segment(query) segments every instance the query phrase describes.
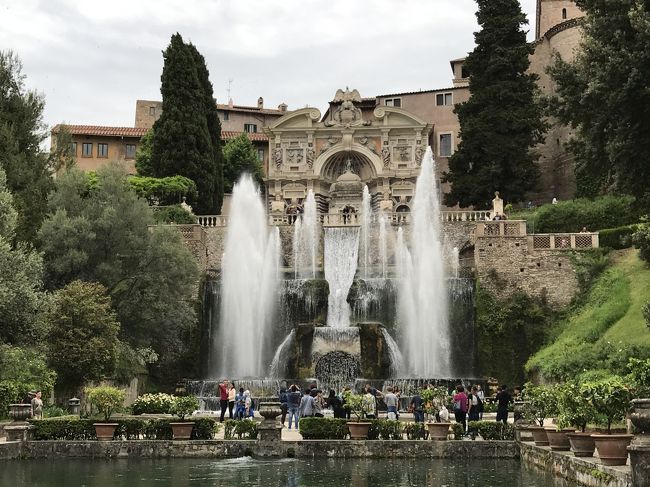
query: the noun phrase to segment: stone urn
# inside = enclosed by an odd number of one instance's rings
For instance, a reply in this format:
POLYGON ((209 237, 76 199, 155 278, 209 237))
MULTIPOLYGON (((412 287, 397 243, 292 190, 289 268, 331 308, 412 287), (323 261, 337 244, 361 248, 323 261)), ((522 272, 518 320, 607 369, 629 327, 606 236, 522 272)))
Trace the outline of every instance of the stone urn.
POLYGON ((567 434, 576 431, 573 429, 566 429, 558 430, 554 427, 545 428, 548 441, 550 446, 553 451, 570 451, 570 443, 567 434))
POLYGON ((632 472, 632 476, 634 485, 650 485, 650 399, 636 399, 632 401, 633 411, 630 415, 630 419, 637 432, 628 448, 632 472))
POLYGON ((25 404, 22 403, 18 404, 9 404, 9 416, 13 421, 18 422, 24 422, 32 416, 32 409, 31 404, 25 404))
POLYGON ((579 432, 574 432, 572 433, 567 433, 572 453, 577 457, 593 457, 595 449, 595 444, 594 440, 591 436, 591 433, 579 432))
POLYGON ((533 437, 534 442, 536 446, 549 446, 549 442, 548 438, 547 433, 544 427, 536 426, 529 426, 527 431, 530 431, 533 437))
POLYGON ((276 418, 282 413, 281 406, 281 402, 260 402, 258 412, 264 418, 263 422, 275 424, 276 422, 276 418))
POLYGON ((449 430, 451 423, 447 422, 440 422, 442 423, 434 422, 426 423, 429 433, 429 438, 434 441, 445 441, 448 440, 449 430))
POLYGON ((628 447, 634 435, 628 434, 592 434, 592 438, 594 439, 599 458, 602 464, 608 466, 622 466, 626 465, 628 457, 627 447, 628 447))

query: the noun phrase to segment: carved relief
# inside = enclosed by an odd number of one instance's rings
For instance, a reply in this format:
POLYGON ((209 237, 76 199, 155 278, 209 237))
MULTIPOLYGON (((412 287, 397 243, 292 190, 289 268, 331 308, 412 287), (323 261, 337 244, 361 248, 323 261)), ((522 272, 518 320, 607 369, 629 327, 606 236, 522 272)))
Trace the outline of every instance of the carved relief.
POLYGON ((411 160, 411 147, 407 146, 397 146, 393 149, 395 150, 395 155, 397 160, 403 162, 410 162, 411 160))
POLYGON ((391 159, 390 149, 388 147, 384 147, 381 154, 384 168, 388 168, 390 167, 391 159))
POLYGON ((315 152, 312 148, 308 148, 306 154, 306 159, 307 165, 310 169, 314 167, 313 166, 315 156, 315 152))
POLYGON ((362 123, 362 115, 361 110, 354 105, 355 102, 361 102, 361 97, 357 89, 350 91, 347 86, 345 92, 340 89, 337 91, 333 101, 342 104, 334 113, 333 117, 336 123, 346 126, 356 125, 362 123))
POLYGON ((274 150, 274 154, 273 156, 276 167, 279 170, 281 168, 283 161, 283 152, 281 148, 277 148, 274 150))
POLYGON ((340 139, 330 136, 323 145, 320 153, 324 152, 338 143, 340 139))
POLYGON ((287 158, 289 164, 295 165, 299 164, 303 162, 304 152, 303 154, 303 149, 299 148, 292 148, 286 150, 287 158))
POLYGON ((423 146, 419 145, 418 145, 415 150, 415 161, 417 166, 421 166, 425 150, 423 146))
POLYGON ((370 150, 371 152, 376 153, 376 148, 374 142, 374 141, 365 136, 362 137, 357 140, 359 144, 364 146, 370 150))

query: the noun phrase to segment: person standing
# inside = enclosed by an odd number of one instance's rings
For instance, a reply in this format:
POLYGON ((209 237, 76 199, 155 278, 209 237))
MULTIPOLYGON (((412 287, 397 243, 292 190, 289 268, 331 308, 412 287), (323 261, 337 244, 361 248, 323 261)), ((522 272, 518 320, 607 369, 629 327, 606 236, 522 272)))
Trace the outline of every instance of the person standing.
POLYGON ((482 420, 483 418, 484 407, 485 395, 484 391, 482 390, 482 386, 479 384, 476 385, 477 390, 476 394, 478 399, 479 399, 479 420, 482 420))
POLYGON ((281 424, 284 426, 288 410, 288 396, 287 392, 285 388, 281 388, 279 394, 280 406, 282 414, 281 417, 281 424))
POLYGON ((497 415, 496 420, 497 422, 501 421, 506 425, 508 418, 508 409, 509 403, 513 401, 511 394, 508 391, 506 385, 502 385, 501 390, 497 393, 496 397, 497 405, 497 415))
POLYGON ((464 391, 464 387, 462 385, 458 385, 456 389, 456 393, 453 397, 454 404, 453 409, 455 419, 457 423, 462 424, 464 433, 467 429, 466 419, 467 417, 468 405, 468 398, 464 391))
POLYGON ((32 410, 32 417, 36 419, 42 419, 43 415, 43 402, 41 398, 42 394, 40 390, 38 390, 35 395, 31 402, 32 410))
POLYGON ((424 423, 424 414, 423 401, 421 397, 418 392, 416 392, 411 398, 410 402, 409 407, 412 412, 414 417, 414 421, 417 423, 424 423))
POLYGON ((253 403, 250 391, 245 389, 244 394, 244 400, 245 414, 244 419, 251 418, 251 420, 254 416, 254 410, 253 403))
POLYGON ((229 387, 228 394, 228 404, 229 418, 234 420, 233 416, 233 412, 235 403, 236 395, 236 389, 234 383, 231 382, 229 387))
POLYGON ((220 422, 223 422, 228 405, 228 387, 229 383, 227 379, 223 379, 221 383, 220 382, 218 386, 220 395, 220 422))
POLYGON ((333 414, 334 418, 341 419, 345 419, 346 415, 346 411, 343 406, 343 400, 335 394, 335 390, 330 390, 330 394, 328 399, 329 407, 333 410, 333 414))
POLYGON ((289 418, 288 429, 291 430, 292 422, 292 418, 294 418, 294 426, 296 430, 298 429, 299 415, 299 409, 301 401, 300 393, 296 385, 292 385, 290 388, 290 392, 287 394, 287 398, 289 418))
POLYGON ((480 413, 480 404, 479 399, 477 393, 478 391, 476 386, 472 386, 470 394, 468 398, 468 421, 478 421, 480 413))
POLYGON ((387 407, 387 420, 397 420, 397 414, 398 400, 397 396, 393 392, 393 387, 387 387, 387 392, 384 396, 384 402, 387 407))
POLYGON ((245 409, 245 392, 243 387, 240 387, 239 392, 236 396, 236 404, 235 419, 241 420, 244 419, 245 409))
POLYGON ((312 409, 314 417, 324 417, 322 412, 323 408, 323 404, 322 391, 318 389, 314 389, 310 392, 313 399, 312 409))
POLYGON ((301 399, 299 409, 299 416, 300 418, 313 416, 313 409, 314 399, 311 394, 311 391, 305 391, 301 399))

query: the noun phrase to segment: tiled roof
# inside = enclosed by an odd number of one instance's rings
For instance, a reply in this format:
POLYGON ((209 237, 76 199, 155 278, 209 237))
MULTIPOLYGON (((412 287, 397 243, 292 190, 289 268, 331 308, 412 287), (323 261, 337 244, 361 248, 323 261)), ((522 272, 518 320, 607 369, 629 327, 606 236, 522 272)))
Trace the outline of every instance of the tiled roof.
POLYGON ((263 133, 252 133, 233 131, 221 131, 221 140, 229 140, 234 138, 244 133, 248 136, 249 140, 254 141, 259 141, 266 142, 269 140, 267 135, 263 133))
POLYGON ((259 107, 233 105, 232 107, 227 104, 217 104, 217 109, 227 111, 237 111, 249 113, 256 113, 274 115, 281 116, 285 115, 290 111, 280 111, 279 109, 257 108, 259 107))
MULTIPOLYGON (((135 137, 140 138, 149 130, 146 128, 124 127, 107 126, 85 125, 66 125, 65 126, 72 135, 87 135, 117 137, 135 137)), ((52 128, 52 133, 57 133, 62 125, 58 124, 52 128)))
POLYGON ((467 86, 452 86, 454 87, 435 89, 425 90, 406 92, 396 93, 390 94, 378 95, 377 98, 393 97, 398 96, 413 95, 429 93, 443 92, 448 91, 459 89, 467 89, 467 86))

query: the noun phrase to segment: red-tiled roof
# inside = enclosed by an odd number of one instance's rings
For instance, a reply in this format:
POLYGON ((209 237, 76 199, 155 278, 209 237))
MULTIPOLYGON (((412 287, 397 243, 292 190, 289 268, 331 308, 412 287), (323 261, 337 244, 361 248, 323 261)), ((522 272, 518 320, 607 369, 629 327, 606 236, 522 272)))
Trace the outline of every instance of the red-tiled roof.
POLYGON ((221 131, 221 140, 229 140, 234 138, 244 133, 248 136, 249 140, 254 141, 259 141, 266 142, 269 140, 267 135, 263 133, 250 133, 234 131, 221 131))
MULTIPOLYGON (((135 137, 140 138, 149 130, 146 128, 124 127, 107 126, 85 125, 66 125, 65 126, 72 135, 84 135, 126 137, 135 137)), ((52 128, 52 133, 57 133, 62 125, 58 124, 52 128)))
POLYGON ((257 113, 273 115, 280 116, 286 115, 289 111, 282 111, 278 109, 261 108, 249 106, 245 106, 235 105, 231 106, 227 104, 217 104, 217 109, 227 111, 237 111, 251 113, 257 113))

